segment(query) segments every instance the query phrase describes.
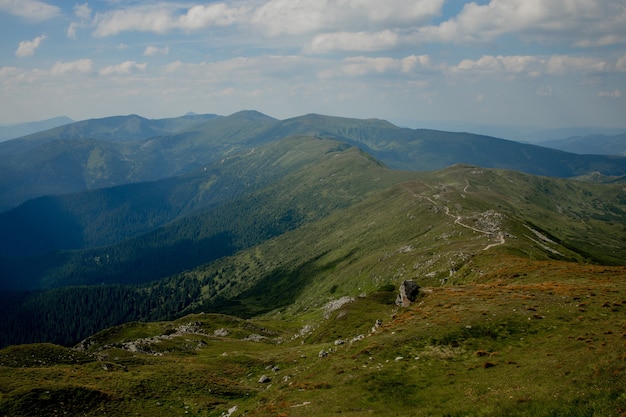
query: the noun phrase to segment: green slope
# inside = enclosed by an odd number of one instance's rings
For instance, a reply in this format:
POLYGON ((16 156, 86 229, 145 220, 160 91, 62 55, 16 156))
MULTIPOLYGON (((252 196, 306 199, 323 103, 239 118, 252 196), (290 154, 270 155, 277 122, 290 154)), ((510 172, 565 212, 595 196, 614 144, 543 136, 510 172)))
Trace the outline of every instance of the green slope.
POLYGON ((626 158, 617 156, 577 155, 552 149, 467 133, 442 132, 433 130, 400 128, 385 121, 374 119, 361 120, 317 115, 307 115, 280 121, 254 111, 242 111, 226 117, 187 117, 171 119, 147 120, 135 115, 79 122, 27 137, 0 143, 0 155, 6 156, 0 164, 0 210, 7 210, 31 198, 48 194, 58 194, 160 179, 193 171, 233 154, 294 135, 304 135, 346 142, 367 152, 392 168, 415 171, 438 170, 457 163, 516 170, 555 177, 569 177, 585 175, 595 172, 610 176, 623 176, 626 172, 626 158))
POLYGON ((117 117, 79 122, 38 134, 1 143, 0 152, 0 212, 9 209, 29 199, 48 194, 62 194, 132 183, 157 180, 191 172, 221 159, 226 155, 260 145, 255 133, 275 120, 255 112, 239 112, 227 117, 187 117, 172 119, 148 120, 137 116, 117 117))
MULTIPOLYGON (((4 301, 26 307, 19 313, 32 326, 79 335, 77 322, 85 326, 99 317, 139 320, 102 330, 72 348, 46 344, 15 345, 0 351, 0 413, 7 415, 120 415, 272 416, 389 415, 400 416, 463 415, 484 416, 619 416, 626 407, 624 324, 626 320, 626 256, 623 250, 626 221, 626 205, 621 184, 593 184, 459 165, 440 171, 420 174, 391 172, 354 148, 332 148, 319 163, 291 173, 266 196, 282 200, 274 207, 317 200, 318 206, 304 204, 297 209, 318 211, 334 200, 335 208, 269 240, 201 267, 143 286, 67 287, 4 301), (412 278, 422 287, 419 298, 409 307, 399 308, 393 303, 400 282, 412 278), (210 311, 230 312, 240 317, 214 313, 210 311), (184 315, 173 321, 153 321, 184 315), (377 188, 363 186, 387 182, 377 188)), ((293 138, 307 149, 332 142, 293 138)), ((288 151, 275 163, 285 163, 299 153, 288 151)), ((3 311, 3 326, 19 324, 3 311)), ((267 218, 269 198, 258 205, 267 218)))
MULTIPOLYGON (((372 191, 387 186, 400 178, 407 178, 409 174, 391 172, 358 150, 337 142, 304 137, 297 137, 275 142, 245 154, 234 155, 197 175, 184 177, 173 183, 162 183, 153 194, 139 192, 133 197, 127 197, 127 188, 113 190, 109 194, 95 193, 103 198, 95 201, 90 194, 77 196, 79 213, 72 217, 68 211, 58 211, 65 223, 80 222, 84 227, 75 227, 79 238, 88 233, 87 227, 96 227, 99 223, 115 238, 145 226, 146 219, 164 222, 187 209, 187 214, 147 234, 111 246, 72 252, 59 252, 28 258, 4 258, 1 281, 15 289, 34 289, 70 285, 110 283, 135 283, 155 280, 213 260, 320 218, 335 210, 346 207, 364 198, 372 191), (125 206, 134 204, 141 210, 124 210, 125 206), (154 207, 146 203, 146 195, 155 200, 154 207), (172 201, 158 201, 164 194, 172 201), (121 208, 115 206, 120 200, 125 201, 121 208), (84 209, 94 205, 94 213, 84 209), (108 206, 115 211, 99 211, 108 206), (114 227, 116 223, 121 230, 116 233, 114 227), (189 214, 191 208, 199 212, 189 214)), ((10 226, 17 222, 6 215, 5 225, 10 226)), ((98 229, 91 233, 97 238, 103 238, 98 229)), ((17 242, 22 228, 14 229, 17 242)), ((49 221, 55 227, 52 232, 63 225, 49 221)), ((40 233, 35 222, 34 234, 40 233)), ((32 241, 26 236, 25 245, 32 241)))
POLYGON ((223 315, 197 314, 169 322, 130 323, 102 331, 73 348, 42 344, 15 346, 0 350, 0 412, 6 415, 113 415, 166 416, 175 415, 218 416, 230 415, 279 416, 381 415, 402 416, 461 415, 482 416, 619 416, 626 405, 626 381, 623 376, 625 348, 622 335, 626 312, 626 272, 623 267, 597 267, 558 261, 536 261, 503 255, 481 254, 474 258, 478 283, 423 287, 421 297, 407 309, 394 306, 395 291, 388 287, 375 290, 333 309, 282 320, 243 320, 223 315))
POLYGON ((494 171, 465 166, 456 166, 447 170, 415 176, 415 180, 401 183, 354 206, 237 255, 186 274, 191 278, 199 279, 206 285, 198 311, 221 311, 248 316, 287 306, 298 311, 324 303, 331 292, 346 293, 355 296, 362 290, 370 290, 389 283, 397 285, 402 279, 414 279, 428 285, 463 280, 472 257, 486 250, 508 253, 532 259, 558 259, 576 262, 625 265, 626 254, 623 250, 626 233, 626 203, 618 186, 601 186, 534 176, 507 171, 494 171))
MULTIPOLYGON (((192 264, 180 264, 181 258, 201 262, 203 240, 198 237, 224 237, 218 212, 207 212, 172 225, 150 240, 136 240, 137 244, 106 248, 66 259, 65 268, 45 276, 46 285, 77 283, 140 282, 148 271, 150 278, 186 267, 190 270, 138 288, 97 286, 100 296, 91 296, 88 288, 55 290, 31 296, 32 302, 19 301, 24 306, 17 317, 28 317, 30 307, 65 330, 54 337, 71 334, 76 316, 91 324, 93 330, 125 320, 159 320, 191 312, 218 312, 250 317, 272 312, 282 318, 317 310, 327 302, 344 295, 354 297, 387 284, 397 285, 404 279, 415 279, 422 285, 433 286, 476 279, 475 257, 491 253, 513 255, 535 260, 559 259, 567 262, 624 265, 625 205, 619 185, 598 185, 460 165, 431 174, 399 173, 384 169, 352 148, 331 155, 327 163, 314 166, 322 176, 311 176, 308 169, 301 170, 261 192, 227 207, 223 214, 237 214, 221 223, 229 225, 228 245, 239 252, 194 269, 192 264), (110 298, 126 300, 115 307, 115 315, 101 317, 98 312, 111 309, 110 298), (174 244, 155 247, 148 242, 167 242, 167 231, 176 230, 174 244), (366 179, 377 187, 364 194, 366 179), (341 157, 352 163, 335 165, 341 157), (97 303, 83 301, 97 299, 97 303)), ((214 255, 230 255, 218 250, 225 248, 223 241, 212 249, 214 255)), ((36 321, 42 326, 37 331, 50 335, 47 323, 36 321)), ((218 257, 204 253, 207 262, 218 257)))
MULTIPOLYGON (((19 264, 2 265, 1 272, 13 271, 13 283, 31 273, 38 285, 100 284, 68 286, 30 293, 2 293, 0 301, 0 346, 43 340, 70 345, 92 335, 73 348, 37 343, 0 349, 0 415, 67 415, 328 416, 333 415, 620 416, 626 408, 624 324, 626 320, 626 203, 622 182, 598 184, 462 165, 425 173, 391 171, 358 148, 335 141, 298 136, 264 145, 251 121, 245 142, 255 149, 227 155, 211 175, 230 173, 219 194, 228 193, 228 184, 237 184, 231 198, 174 220, 149 233, 116 245, 81 251, 65 251, 19 264), (422 288, 420 297, 408 309, 393 305, 399 283, 413 278, 422 288)), ((220 182, 210 175, 206 182, 189 182, 210 191, 220 182)), ((188 135, 179 142, 193 144, 201 136, 188 135)), ((370 121, 385 130, 386 122, 370 121)))
POLYGON ((270 136, 279 136, 289 134, 308 134, 345 141, 362 149, 371 154, 392 168, 416 171, 425 171, 442 169, 453 164, 462 163, 486 167, 516 170, 533 174, 557 177, 572 177, 597 171, 607 175, 623 175, 626 171, 626 158, 588 155, 577 155, 553 149, 485 136, 462 132, 446 132, 433 130, 400 128, 386 121, 375 119, 365 120, 310 114, 278 122, 264 134, 270 136))
POLYGON ((132 184, 67 195, 41 197, 31 200, 12 210, 0 214, 0 233, 4 238, 0 243, 0 254, 15 256, 29 256, 57 250, 85 248, 110 245, 156 229, 161 226, 185 215, 229 202, 237 197, 261 189, 308 164, 315 164, 326 152, 341 151, 348 146, 333 142, 302 139, 280 140, 243 154, 234 154, 207 165, 203 169, 184 175, 153 182, 132 184))

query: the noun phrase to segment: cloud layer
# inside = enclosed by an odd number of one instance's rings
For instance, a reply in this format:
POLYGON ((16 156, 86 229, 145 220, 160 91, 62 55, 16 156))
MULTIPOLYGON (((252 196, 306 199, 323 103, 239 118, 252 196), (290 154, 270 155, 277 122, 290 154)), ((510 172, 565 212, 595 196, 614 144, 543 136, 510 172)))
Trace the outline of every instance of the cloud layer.
POLYGON ((133 113, 171 114, 177 109, 218 112, 256 107, 278 117, 311 111, 369 117, 491 120, 521 123, 556 124, 571 123, 620 124, 626 109, 623 87, 626 83, 626 3, 622 0, 492 0, 470 1, 434 0, 246 0, 181 2, 120 0, 96 3, 55 4, 38 0, 0 0, 0 17, 12 27, 0 73, 1 93, 15 105, 0 108, 7 115, 17 116, 32 106, 32 96, 38 97, 41 108, 50 103, 67 102, 67 112, 114 112, 124 108, 133 113), (116 97, 126 97, 126 101, 117 104, 116 97))

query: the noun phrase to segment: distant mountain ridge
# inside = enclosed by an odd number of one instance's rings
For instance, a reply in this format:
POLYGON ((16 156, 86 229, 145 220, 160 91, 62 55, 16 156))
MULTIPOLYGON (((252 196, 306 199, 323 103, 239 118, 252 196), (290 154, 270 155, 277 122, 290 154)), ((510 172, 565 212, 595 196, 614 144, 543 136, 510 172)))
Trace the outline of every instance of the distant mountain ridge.
POLYGON ((57 117, 39 121, 30 122, 8 125, 4 126, 0 126, 0 142, 28 135, 34 133, 50 129, 59 126, 72 123, 75 121, 65 116, 57 117))
POLYGON ((57 140, 80 139, 106 140, 114 142, 141 141, 152 137, 170 134, 194 126, 219 116, 210 114, 204 115, 187 115, 175 118, 155 119, 147 119, 135 114, 124 116, 113 116, 104 118, 79 121, 32 133, 16 140, 0 144, 0 154, 15 154, 33 149, 45 143, 57 140))
POLYGON ((626 156, 626 132, 618 135, 597 135, 577 136, 564 139, 544 141, 538 145, 561 150, 568 152, 580 154, 611 155, 626 156))
POLYGON ((575 154, 486 136, 421 129, 400 128, 386 121, 375 119, 364 120, 311 114, 283 120, 279 120, 249 109, 227 116, 195 115, 169 119, 149 120, 136 115, 121 116, 83 121, 1 143, 0 152, 0 211, 5 211, 29 199, 48 194, 60 194, 161 179, 190 172, 232 154, 294 135, 304 135, 341 141, 360 148, 392 168, 414 171, 426 171, 440 169, 459 163, 495 168, 510 169, 534 174, 558 177, 582 176, 597 172, 607 176, 621 176, 626 174, 626 157, 575 154))

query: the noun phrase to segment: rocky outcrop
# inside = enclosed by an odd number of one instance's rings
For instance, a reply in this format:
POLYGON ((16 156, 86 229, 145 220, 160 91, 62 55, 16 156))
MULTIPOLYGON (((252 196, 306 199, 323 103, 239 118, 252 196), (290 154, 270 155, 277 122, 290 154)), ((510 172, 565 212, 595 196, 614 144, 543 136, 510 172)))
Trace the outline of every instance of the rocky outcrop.
POLYGON ((410 306, 411 303, 414 302, 418 295, 420 287, 412 280, 406 280, 400 285, 399 293, 396 299, 395 304, 399 306, 406 307, 410 306))
POLYGON ((258 383, 263 384, 265 384, 271 382, 271 378, 266 375, 263 375, 259 378, 258 383))

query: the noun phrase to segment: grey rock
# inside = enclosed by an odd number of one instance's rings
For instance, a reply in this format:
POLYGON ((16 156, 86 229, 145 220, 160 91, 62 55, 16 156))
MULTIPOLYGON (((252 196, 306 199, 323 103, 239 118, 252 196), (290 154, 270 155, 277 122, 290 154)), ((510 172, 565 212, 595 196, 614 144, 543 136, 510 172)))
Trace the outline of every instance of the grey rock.
POLYGON ((399 306, 406 307, 410 306, 411 303, 415 301, 419 292, 420 287, 412 280, 404 280, 400 287, 399 293, 396 299, 395 304, 399 306))

